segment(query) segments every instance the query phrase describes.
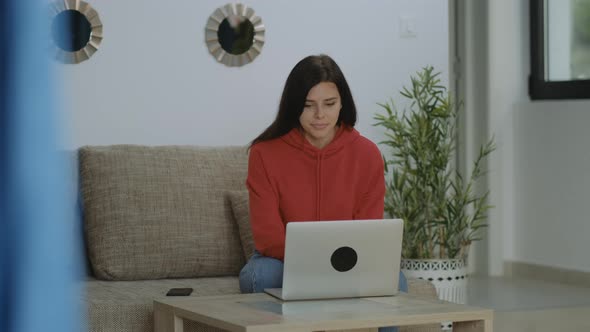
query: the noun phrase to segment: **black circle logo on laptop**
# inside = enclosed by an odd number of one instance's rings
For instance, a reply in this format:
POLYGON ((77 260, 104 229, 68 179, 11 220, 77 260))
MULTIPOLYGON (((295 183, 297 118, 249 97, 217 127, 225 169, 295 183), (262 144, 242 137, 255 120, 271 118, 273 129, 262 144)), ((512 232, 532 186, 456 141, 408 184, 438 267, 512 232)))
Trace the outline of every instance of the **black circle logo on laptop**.
POLYGON ((345 272, 350 270, 356 265, 358 258, 356 251, 352 248, 345 246, 346 247, 341 247, 334 251, 331 257, 331 264, 334 269, 340 272, 345 272))

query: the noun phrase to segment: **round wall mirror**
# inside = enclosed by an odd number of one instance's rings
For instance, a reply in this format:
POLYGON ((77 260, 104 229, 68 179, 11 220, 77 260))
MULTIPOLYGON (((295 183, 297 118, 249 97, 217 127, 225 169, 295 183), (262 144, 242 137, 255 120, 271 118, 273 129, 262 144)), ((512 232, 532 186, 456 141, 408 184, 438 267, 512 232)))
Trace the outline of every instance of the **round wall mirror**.
POLYGON ((238 16, 230 16, 222 21, 217 32, 218 36, 218 40, 222 48, 227 52, 234 55, 239 55, 248 51, 253 44, 254 40, 254 25, 248 20, 238 16))
POLYGON ((69 64, 79 63, 88 59, 97 51, 102 39, 102 24, 96 11, 88 3, 78 0, 66 0, 52 3, 51 8, 52 19, 51 20, 51 38, 53 51, 56 59, 61 62, 69 64))
POLYGON ((215 10, 215 11, 209 18, 206 28, 205 36, 207 45, 210 52, 215 58, 219 62, 229 66, 242 66, 253 61, 260 53, 264 42, 264 36, 265 28, 260 17, 255 15, 254 10, 242 4, 228 4, 215 10))

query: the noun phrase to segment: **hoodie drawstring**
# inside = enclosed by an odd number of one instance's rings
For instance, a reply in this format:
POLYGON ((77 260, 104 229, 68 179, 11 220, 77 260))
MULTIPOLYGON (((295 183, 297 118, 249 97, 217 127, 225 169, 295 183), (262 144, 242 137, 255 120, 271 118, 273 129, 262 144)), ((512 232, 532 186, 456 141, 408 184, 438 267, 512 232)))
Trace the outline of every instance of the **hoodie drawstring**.
POLYGON ((321 171, 322 158, 323 154, 321 153, 320 152, 317 156, 316 170, 316 180, 317 178, 316 185, 316 220, 321 220, 321 214, 320 216, 321 207, 320 209, 321 203, 321 171))
POLYGON ((329 158, 354 142, 361 136, 354 128, 342 125, 338 130, 332 142, 322 149, 313 146, 307 141, 300 128, 294 128, 286 134, 280 137, 287 144, 305 153, 307 156, 316 160, 316 200, 316 220, 322 220, 321 209, 322 202, 321 198, 322 190, 322 166, 324 157, 329 158))

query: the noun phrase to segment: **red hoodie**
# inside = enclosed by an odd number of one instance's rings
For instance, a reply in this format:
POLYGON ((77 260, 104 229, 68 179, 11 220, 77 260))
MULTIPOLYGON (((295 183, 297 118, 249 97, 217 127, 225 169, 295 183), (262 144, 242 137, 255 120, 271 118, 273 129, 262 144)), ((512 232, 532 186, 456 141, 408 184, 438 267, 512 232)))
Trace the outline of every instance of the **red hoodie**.
POLYGON ((247 185, 249 191, 250 217, 255 247, 263 255, 283 260, 285 241, 285 227, 288 222, 301 221, 368 219, 383 219, 385 191, 383 159, 379 150, 373 142, 361 136, 356 129, 342 126, 338 131, 331 143, 322 149, 316 148, 307 141, 297 128, 279 138, 255 144, 250 150, 248 170, 247 185))

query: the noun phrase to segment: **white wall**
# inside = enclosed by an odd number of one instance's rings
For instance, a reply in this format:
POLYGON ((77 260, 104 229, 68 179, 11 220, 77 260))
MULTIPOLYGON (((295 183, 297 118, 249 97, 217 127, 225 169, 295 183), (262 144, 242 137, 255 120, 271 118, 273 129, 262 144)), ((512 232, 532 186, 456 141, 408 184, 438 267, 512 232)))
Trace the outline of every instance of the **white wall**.
POLYGON ((514 118, 515 182, 514 223, 512 227, 514 241, 513 250, 507 258, 511 260, 568 269, 590 272, 590 211, 590 132, 587 127, 590 122, 590 101, 555 101, 551 102, 530 102, 516 104, 514 118))
POLYGON ((487 242, 487 273, 494 275, 503 274, 503 261, 515 261, 590 272, 590 240, 590 217, 588 206, 590 199, 590 132, 586 129, 590 120, 590 101, 530 101, 527 90, 527 79, 530 71, 529 52, 529 14, 528 1, 495 0, 487 2, 487 10, 483 21, 487 21, 487 51, 483 65, 486 78, 481 87, 486 90, 485 97, 477 97, 485 102, 485 107, 470 112, 484 112, 488 115, 479 117, 487 123, 488 134, 496 136, 498 148, 489 162, 490 172, 488 181, 491 192, 491 203, 496 206, 490 214, 490 226, 487 242))
POLYGON ((334 57, 346 75, 359 111, 358 130, 376 142, 381 139, 380 131, 372 126, 374 113, 380 110, 376 103, 385 101, 391 96, 399 97, 397 91, 409 81, 409 75, 429 63, 448 75, 448 18, 446 1, 430 0, 315 1, 311 0, 249 0, 244 3, 254 8, 266 26, 266 41, 262 53, 253 63, 240 68, 230 68, 216 62, 208 52, 204 40, 204 27, 210 14, 228 1, 198 1, 182 0, 171 3, 159 1, 128 0, 124 1, 89 1, 97 10, 104 25, 104 39, 98 52, 89 60, 77 65, 57 65, 64 79, 65 117, 68 129, 67 148, 75 148, 85 144, 100 145, 125 143, 155 145, 174 144, 221 145, 248 143, 274 119, 285 78, 296 62, 310 54, 326 53, 334 57), (399 20, 401 16, 415 18, 417 38, 405 39, 399 37, 399 20))

